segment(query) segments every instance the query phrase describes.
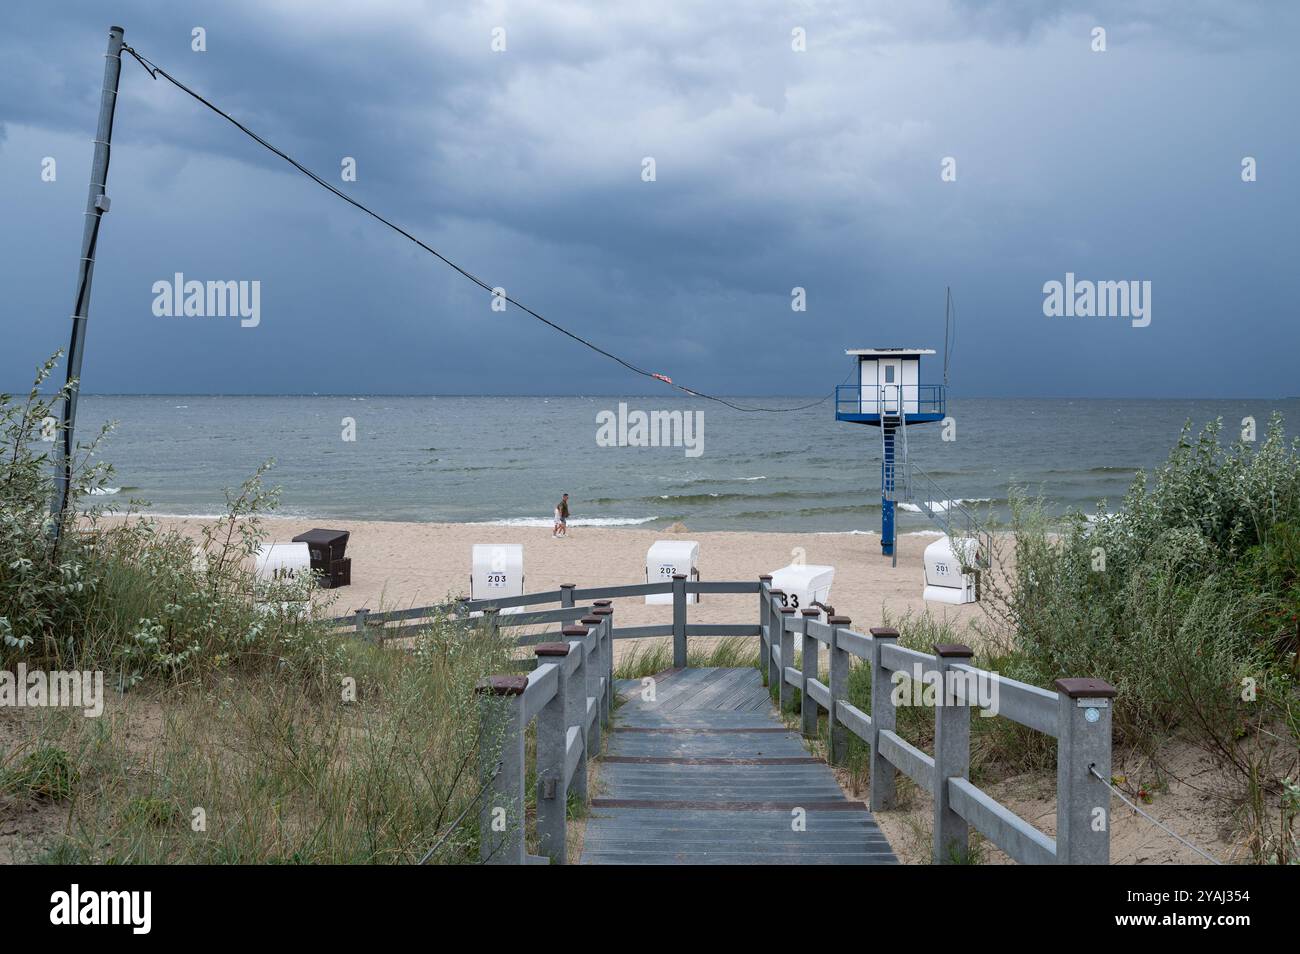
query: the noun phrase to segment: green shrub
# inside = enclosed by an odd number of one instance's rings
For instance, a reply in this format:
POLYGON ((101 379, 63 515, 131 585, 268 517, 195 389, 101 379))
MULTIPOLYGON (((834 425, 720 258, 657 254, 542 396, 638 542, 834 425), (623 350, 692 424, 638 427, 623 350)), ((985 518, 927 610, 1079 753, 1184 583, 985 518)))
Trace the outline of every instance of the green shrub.
POLYGON ((60 748, 42 744, 21 759, 16 767, 4 770, 0 775, 0 791, 24 797, 50 801, 59 801, 71 797, 80 775, 68 753, 60 748))

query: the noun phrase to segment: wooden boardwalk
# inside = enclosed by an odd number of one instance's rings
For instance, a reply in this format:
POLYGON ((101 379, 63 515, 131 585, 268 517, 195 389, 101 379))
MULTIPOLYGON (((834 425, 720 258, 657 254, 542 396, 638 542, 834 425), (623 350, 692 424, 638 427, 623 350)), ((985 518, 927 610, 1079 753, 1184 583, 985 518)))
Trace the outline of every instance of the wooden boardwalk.
POLYGON ((616 688, 624 702, 612 720, 607 753, 600 761, 580 861, 585 864, 892 864, 897 860, 865 805, 845 797, 827 764, 807 752, 799 735, 782 724, 755 668, 706 668, 673 670, 655 677, 655 701, 643 700, 640 680, 617 680, 616 688), (799 809, 803 811, 804 830, 795 830, 799 809))

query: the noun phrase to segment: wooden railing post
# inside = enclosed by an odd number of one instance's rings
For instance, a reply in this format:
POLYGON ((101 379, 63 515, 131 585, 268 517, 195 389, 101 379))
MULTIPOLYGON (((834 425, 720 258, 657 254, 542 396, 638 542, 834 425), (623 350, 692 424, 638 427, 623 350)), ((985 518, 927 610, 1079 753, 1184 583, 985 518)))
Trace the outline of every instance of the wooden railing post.
POLYGON ((1117 691, 1107 683, 1098 679, 1065 678, 1054 682, 1058 692, 1057 814, 1056 848, 1058 864, 1109 864, 1111 790, 1107 783, 1111 777, 1111 702, 1117 691))
POLYGON ((839 633, 851 626, 851 618, 844 616, 828 615, 827 623, 832 627, 829 652, 829 686, 831 698, 831 707, 828 715, 829 729, 829 761, 833 764, 841 763, 847 758, 848 731, 839 719, 838 707, 842 699, 847 702, 850 655, 839 646, 839 633))
POLYGON ((594 606, 593 615, 601 618, 604 622, 604 637, 607 652, 605 656, 606 668, 606 689, 602 702, 602 720, 608 726, 613 697, 614 665, 614 645, 613 634, 614 620, 612 603, 608 600, 596 600, 594 606))
POLYGON ((872 691, 871 696, 870 810, 877 811, 892 808, 896 801, 896 769, 880 752, 879 735, 882 730, 894 730, 896 723, 896 714, 891 695, 891 684, 889 672, 881 665, 881 650, 885 644, 897 640, 899 635, 896 629, 887 627, 870 628, 872 640, 870 658, 872 691))
POLYGON ((685 588, 686 576, 681 574, 674 574, 672 578, 673 620, 673 641, 674 667, 680 669, 686 668, 688 663, 686 628, 686 595, 685 588))
POLYGON ((578 668, 568 676, 565 687, 566 699, 566 712, 568 727, 578 726, 581 739, 579 761, 569 785, 570 791, 585 804, 588 797, 588 781, 587 734, 585 726, 586 696, 585 676, 581 664, 581 658, 584 651, 582 643, 571 639, 568 643, 570 650, 570 656, 577 654, 579 658, 578 668))
POLYGON ((486 607, 483 611, 483 625, 486 635, 491 639, 495 640, 500 637, 499 614, 499 609, 496 607, 486 607))
POLYGON ((583 688, 582 705, 572 720, 581 726, 583 730, 586 757, 590 760, 599 754, 601 742, 601 726, 599 717, 588 723, 588 699, 596 697, 599 661, 594 651, 594 640, 589 638, 589 628, 582 625, 563 626, 562 633, 567 640, 580 642, 582 649, 582 656, 578 669, 573 678, 579 681, 583 688))
POLYGON ((608 677, 610 645, 606 638, 607 626, 607 616, 597 615, 593 611, 591 615, 585 616, 579 621, 581 625, 587 626, 595 638, 595 664, 592 670, 594 676, 593 683, 593 694, 597 701, 597 722, 602 726, 607 724, 607 709, 606 700, 609 681, 608 677), (600 680, 604 680, 604 686, 600 686, 600 680))
POLYGON ((779 692, 780 682, 775 673, 777 656, 780 648, 781 600, 784 596, 783 591, 769 587, 769 621, 768 644, 768 682, 769 694, 779 698, 779 692))
POLYGON ((569 583, 560 584, 561 600, 561 608, 571 608, 575 606, 574 591, 577 584, 569 583))
POLYGON ((555 696, 538 714, 536 736, 536 825, 541 853, 557 864, 566 864, 567 854, 566 820, 567 810, 567 781, 564 770, 568 727, 571 721, 567 713, 568 697, 567 657, 571 648, 568 641, 538 644, 534 650, 538 666, 548 663, 556 664, 559 679, 555 696))
POLYGON ((791 607, 781 607, 777 619, 779 627, 780 660, 778 670, 778 705, 781 712, 788 712, 793 710, 793 695, 794 687, 785 679, 785 668, 794 666, 794 629, 797 625, 795 617, 796 610, 791 607))
POLYGON ((950 808, 948 778, 969 778, 971 716, 968 704, 951 691, 949 672, 954 664, 969 662, 973 655, 971 648, 961 644, 934 644, 933 649, 944 682, 936 700, 935 713, 933 817, 933 863, 938 864, 964 862, 969 852, 969 833, 967 821, 950 808))
POLYGON ((759 661, 763 686, 769 686, 769 668, 771 655, 769 645, 770 640, 771 606, 770 588, 771 588, 772 575, 760 575, 759 580, 759 618, 760 632, 759 661))
POLYGON ((819 674, 820 644, 808 631, 809 620, 820 619, 820 610, 813 608, 804 608, 801 612, 802 652, 801 717, 801 727, 802 735, 807 738, 816 737, 818 726, 818 703, 808 693, 808 683, 810 679, 817 679, 819 674))
POLYGON ((523 720, 523 695, 528 683, 527 676, 489 676, 475 687, 480 697, 480 773, 483 792, 480 808, 480 860, 490 864, 523 864, 525 860, 524 824, 525 738, 523 720))

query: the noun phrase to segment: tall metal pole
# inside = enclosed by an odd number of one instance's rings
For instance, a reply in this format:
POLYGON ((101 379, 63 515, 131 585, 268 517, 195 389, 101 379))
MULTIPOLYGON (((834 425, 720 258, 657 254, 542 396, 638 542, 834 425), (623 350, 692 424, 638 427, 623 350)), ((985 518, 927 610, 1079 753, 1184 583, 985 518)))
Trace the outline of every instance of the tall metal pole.
POLYGON ((94 149, 78 273, 77 289, 72 318, 73 323, 67 357, 67 383, 71 386, 64 402, 62 417, 61 447, 55 479, 55 494, 51 504, 53 539, 57 543, 68 502, 75 451, 74 430, 96 248, 101 218, 110 207, 105 191, 110 160, 112 128, 119 83, 124 29, 113 25, 109 34, 99 117, 94 149))

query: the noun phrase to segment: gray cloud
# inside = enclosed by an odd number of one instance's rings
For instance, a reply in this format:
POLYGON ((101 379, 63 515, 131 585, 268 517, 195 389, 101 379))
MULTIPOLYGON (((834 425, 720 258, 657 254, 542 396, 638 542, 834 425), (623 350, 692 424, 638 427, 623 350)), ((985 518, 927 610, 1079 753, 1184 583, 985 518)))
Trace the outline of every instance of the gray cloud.
MULTIPOLYGON (((1294 126, 1277 123, 1296 75, 1286 43, 1297 14, 1277 4, 970 2, 632 5, 328 4, 291 1, 177 9, 131 1, 119 7, 129 42, 328 177, 344 155, 357 157, 361 179, 347 188, 548 315, 708 389, 813 391, 840 379, 842 346, 936 341, 945 283, 954 284, 970 344, 957 380, 983 393, 1007 387, 1006 355, 1036 341, 1036 363, 1067 357, 1065 371, 1024 385, 1077 393, 1127 388, 1175 391, 1219 360, 1229 334, 1218 318, 1242 300, 1260 301, 1265 312, 1238 317, 1252 340, 1298 334, 1269 324, 1287 305, 1276 277, 1295 244, 1284 212, 1296 206, 1294 126), (1042 318, 1040 285, 1067 271, 1160 279, 1157 321, 1143 338, 1042 318), (1263 180, 1245 188, 1235 170, 1246 151, 1261 154, 1263 180), (810 313, 789 312, 791 286, 809 288, 810 313), (1110 51, 1090 53, 1088 29, 1106 26, 1110 51), (938 161, 956 156, 959 182, 939 184, 938 161), (191 26, 208 29, 208 53, 189 51, 191 26), (492 27, 507 27, 508 52, 489 51, 492 27), (808 53, 790 51, 792 27, 808 30, 808 53), (640 181, 641 157, 657 159, 658 182, 640 181)), ((115 201, 97 274, 89 389, 315 390, 310 364, 333 369, 346 390, 571 390, 575 374, 594 390, 645 387, 518 316, 490 316, 483 294, 300 178, 190 100, 126 62, 110 191, 115 201), (178 270, 263 279, 273 314, 255 336, 158 324, 147 312, 149 282, 178 270)), ((19 9, 1 47, 11 68, 0 80, 0 188, 7 216, 3 266, 23 291, 9 307, 54 317, 66 313, 88 152, 60 158, 60 183, 43 185, 31 171, 44 149, 79 150, 92 133, 105 26, 98 4, 19 9)), ((0 363, 7 386, 65 334, 60 323, 25 324, 9 313, 17 344, 0 363)), ((1285 389, 1283 367, 1250 375, 1256 386, 1285 389)))

